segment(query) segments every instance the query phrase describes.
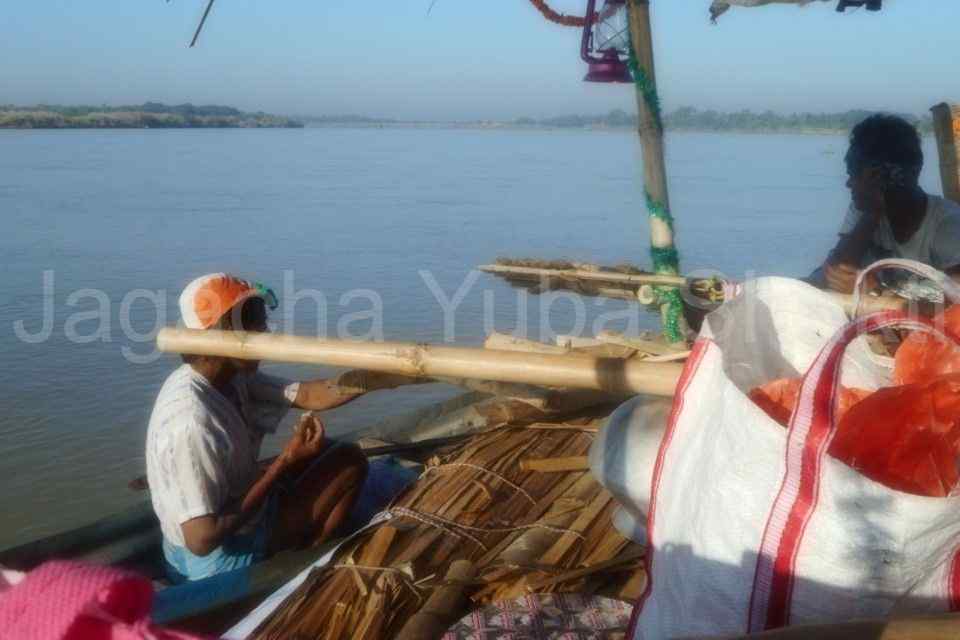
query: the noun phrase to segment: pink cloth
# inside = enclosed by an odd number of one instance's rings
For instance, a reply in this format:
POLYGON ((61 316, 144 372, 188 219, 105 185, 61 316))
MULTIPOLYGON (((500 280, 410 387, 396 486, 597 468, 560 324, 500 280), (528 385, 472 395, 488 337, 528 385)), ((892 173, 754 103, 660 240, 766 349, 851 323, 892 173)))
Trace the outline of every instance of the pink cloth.
POLYGON ((85 565, 71 562, 53 561, 44 564, 30 572, 18 583, 0 592, 0 640, 199 640, 199 637, 151 626, 149 617, 154 591, 150 581, 133 573, 109 567, 85 565))

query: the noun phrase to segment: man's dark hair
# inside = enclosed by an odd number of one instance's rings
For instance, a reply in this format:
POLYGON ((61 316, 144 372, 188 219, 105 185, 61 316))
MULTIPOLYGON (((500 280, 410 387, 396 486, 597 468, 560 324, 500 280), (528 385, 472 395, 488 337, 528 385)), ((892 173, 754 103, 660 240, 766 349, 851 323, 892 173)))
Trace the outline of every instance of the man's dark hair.
POLYGON ((862 161, 859 168, 889 164, 908 169, 915 169, 918 176, 924 160, 920 136, 915 126, 899 116, 884 114, 877 114, 868 117, 853 128, 850 137, 850 147, 862 161))
MULTIPOLYGON (((267 321, 267 312, 264 300, 258 297, 254 297, 244 300, 239 310, 239 317, 237 317, 237 308, 235 307, 223 315, 210 329, 230 331, 234 329, 234 320, 239 320, 239 326, 235 330, 248 330, 253 328, 265 326, 267 321)), ((181 357, 184 363, 189 364, 196 361, 200 356, 182 353, 181 357)))

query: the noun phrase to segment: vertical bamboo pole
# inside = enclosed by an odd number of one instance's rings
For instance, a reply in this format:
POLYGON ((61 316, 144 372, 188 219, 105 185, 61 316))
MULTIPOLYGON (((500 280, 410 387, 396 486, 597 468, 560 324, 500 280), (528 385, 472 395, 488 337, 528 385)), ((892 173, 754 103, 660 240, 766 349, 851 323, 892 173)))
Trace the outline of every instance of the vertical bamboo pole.
MULTIPOLYGON (((649 0, 628 0, 629 28, 632 46, 630 65, 635 78, 639 123, 638 131, 642 147, 646 204, 648 208, 651 237, 651 254, 655 273, 679 275, 679 259, 674 243, 673 221, 671 216, 665 163, 663 128, 656 82, 649 0)), ((670 287, 658 287, 665 336, 672 342, 685 340, 686 324, 682 315, 682 300, 679 289, 670 287)))
POLYGON ((943 103, 932 107, 934 127, 938 146, 944 197, 960 203, 960 105, 952 105, 943 103))

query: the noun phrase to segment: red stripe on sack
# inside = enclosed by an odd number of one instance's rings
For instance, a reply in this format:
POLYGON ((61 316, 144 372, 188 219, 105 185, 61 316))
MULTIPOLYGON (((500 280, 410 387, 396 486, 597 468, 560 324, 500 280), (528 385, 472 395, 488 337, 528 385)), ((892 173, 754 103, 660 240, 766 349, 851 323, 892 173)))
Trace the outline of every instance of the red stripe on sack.
POLYGON ((666 430, 659 449, 652 479, 650 503, 647 520, 647 536, 648 542, 644 562, 647 580, 644 590, 633 609, 625 638, 634 638, 635 630, 641 611, 652 591, 652 573, 654 550, 653 538, 657 498, 667 449, 670 447, 677 423, 684 406, 684 396, 706 353, 713 342, 707 339, 698 339, 694 344, 678 382, 666 430))
POLYGON ((954 553, 948 578, 948 590, 949 610, 952 612, 960 611, 960 546, 954 553))
POLYGON ((795 581, 797 556, 808 524, 818 504, 821 472, 825 455, 834 432, 834 403, 840 378, 840 365, 846 348, 858 335, 893 325, 930 330, 932 325, 928 322, 909 319, 905 312, 890 311, 877 313, 850 324, 840 332, 821 350, 804 379, 797 406, 791 419, 787 438, 785 474, 780 489, 774 501, 764 530, 750 602, 748 628, 750 632, 779 628, 789 624, 791 599, 795 581))
POLYGON ((765 629, 781 628, 788 624, 796 565, 796 560, 807 525, 818 503, 820 482, 820 471, 832 432, 833 412, 833 400, 840 369, 833 364, 844 355, 845 344, 840 344, 830 355, 821 384, 817 385, 810 408, 812 413, 800 460, 800 479, 797 495, 784 529, 775 562, 765 629))
POLYGON ((747 628, 748 632, 756 632, 771 628, 772 620, 786 618, 787 592, 792 591, 792 586, 777 580, 778 574, 782 577, 785 568, 788 576, 791 572, 789 566, 784 566, 784 539, 798 546, 801 535, 796 515, 790 507, 806 497, 807 506, 811 506, 810 477, 808 471, 817 471, 816 466, 811 470, 805 446, 815 421, 815 407, 819 389, 828 387, 822 383, 812 391, 807 381, 811 379, 822 381, 825 367, 821 360, 824 353, 835 349, 836 337, 824 346, 805 377, 795 409, 791 417, 784 454, 785 458, 785 468, 783 481, 774 501, 763 532, 748 612, 747 628))

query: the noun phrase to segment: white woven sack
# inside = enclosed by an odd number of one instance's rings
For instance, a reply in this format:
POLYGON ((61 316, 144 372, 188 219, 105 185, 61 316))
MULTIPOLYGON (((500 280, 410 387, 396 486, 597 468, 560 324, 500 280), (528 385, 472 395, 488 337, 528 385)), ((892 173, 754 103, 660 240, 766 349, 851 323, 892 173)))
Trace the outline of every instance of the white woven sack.
POLYGON ((842 372, 843 385, 871 389, 888 383, 889 369, 875 362, 861 334, 897 325, 932 331, 932 325, 895 311, 875 314, 848 324, 842 309, 825 294, 798 281, 766 277, 746 284, 743 295, 710 315, 683 373, 653 474, 648 521, 648 588, 635 609, 629 637, 647 639, 752 632, 788 625, 882 617, 892 612, 949 611, 960 606, 960 499, 919 497, 887 489, 825 454, 834 431, 832 408, 842 372), (805 379, 789 431, 774 422, 745 395, 749 389, 774 379, 805 373, 805 379))
POLYGON ((613 516, 614 527, 625 537, 641 544, 646 544, 646 525, 650 496, 651 478, 661 440, 665 430, 672 403, 668 398, 638 395, 619 406, 610 416, 591 444, 589 459, 591 473, 612 495, 619 505, 613 516))

